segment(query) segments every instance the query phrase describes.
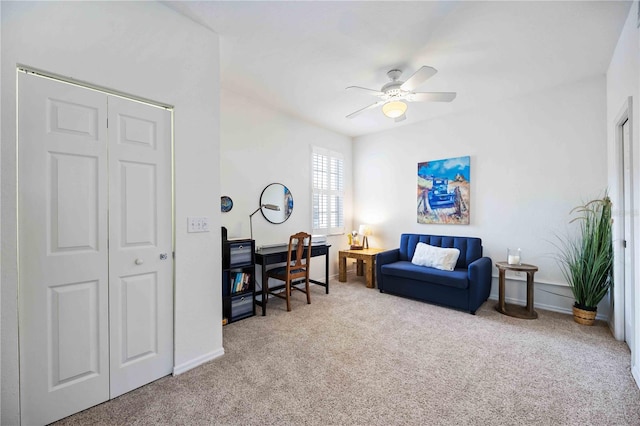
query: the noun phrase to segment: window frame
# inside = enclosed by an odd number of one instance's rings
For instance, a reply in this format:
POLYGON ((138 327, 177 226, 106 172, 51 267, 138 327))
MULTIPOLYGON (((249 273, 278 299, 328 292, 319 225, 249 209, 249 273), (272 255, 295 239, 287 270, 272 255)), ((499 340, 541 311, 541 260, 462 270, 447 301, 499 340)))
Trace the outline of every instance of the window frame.
POLYGON ((344 201, 345 197, 344 182, 344 157, 342 153, 328 149, 312 145, 311 160, 311 225, 313 234, 332 235, 337 235, 344 234, 344 201), (317 211, 320 204, 316 202, 316 197, 322 197, 326 197, 324 203, 327 207, 321 211, 317 211), (322 170, 317 169, 318 163, 316 156, 322 156, 326 158, 327 164, 322 166, 322 170), (325 180, 320 186, 324 186, 324 188, 317 187, 320 179, 325 180), (320 177, 316 176, 319 172, 326 176, 320 177), (332 215, 337 215, 337 217, 332 223, 332 215), (315 226, 324 222, 327 226, 315 226))

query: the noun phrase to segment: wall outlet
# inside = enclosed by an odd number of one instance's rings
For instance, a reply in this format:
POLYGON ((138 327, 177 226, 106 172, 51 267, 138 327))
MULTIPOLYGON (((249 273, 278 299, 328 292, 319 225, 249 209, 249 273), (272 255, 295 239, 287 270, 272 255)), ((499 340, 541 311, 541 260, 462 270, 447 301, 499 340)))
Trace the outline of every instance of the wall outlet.
POLYGON ((208 217, 188 217, 188 233, 209 232, 209 221, 208 217))

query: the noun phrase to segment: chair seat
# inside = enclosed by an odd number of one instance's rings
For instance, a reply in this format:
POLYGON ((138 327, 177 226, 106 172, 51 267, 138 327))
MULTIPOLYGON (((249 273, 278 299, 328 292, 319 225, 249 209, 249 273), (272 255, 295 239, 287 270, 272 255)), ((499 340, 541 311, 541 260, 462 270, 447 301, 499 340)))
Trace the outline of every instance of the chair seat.
MULTIPOLYGON (((267 271, 268 275, 273 275, 286 276, 286 266, 281 266, 283 267, 279 267, 271 269, 267 271)), ((290 272, 291 274, 304 273, 305 269, 300 268, 298 269, 291 269, 290 272)))

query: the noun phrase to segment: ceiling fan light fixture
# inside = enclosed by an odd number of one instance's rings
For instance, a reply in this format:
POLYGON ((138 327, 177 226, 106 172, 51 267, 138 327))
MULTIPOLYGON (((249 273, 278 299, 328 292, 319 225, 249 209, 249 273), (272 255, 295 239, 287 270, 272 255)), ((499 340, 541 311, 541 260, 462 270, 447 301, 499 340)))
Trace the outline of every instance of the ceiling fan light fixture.
POLYGON ((392 118, 397 118, 403 115, 406 111, 408 106, 405 102, 399 101, 389 101, 383 105, 382 110, 385 116, 392 118))
POLYGON ((403 71, 395 69, 390 70, 387 74, 391 81, 382 86, 380 90, 371 89, 357 86, 350 86, 346 89, 357 89, 368 92, 371 95, 378 97, 378 101, 370 105, 360 109, 346 116, 347 119, 351 119, 364 112, 382 105, 382 110, 385 116, 393 119, 397 122, 407 119, 405 113, 408 108, 407 102, 452 102, 456 97, 456 92, 415 92, 414 90, 425 81, 437 73, 436 69, 429 66, 423 66, 404 82, 399 79, 403 71))

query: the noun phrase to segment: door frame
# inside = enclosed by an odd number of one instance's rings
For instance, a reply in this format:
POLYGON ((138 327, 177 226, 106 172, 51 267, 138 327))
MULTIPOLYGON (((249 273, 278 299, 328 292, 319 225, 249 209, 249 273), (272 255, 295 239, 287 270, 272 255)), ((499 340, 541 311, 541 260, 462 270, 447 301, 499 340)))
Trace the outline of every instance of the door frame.
MULTIPOLYGON (((640 290, 635 282, 639 266, 637 257, 638 251, 637 245, 640 241, 637 234, 640 229, 634 214, 631 221, 631 241, 627 241, 627 247, 632 250, 631 257, 632 261, 630 267, 631 273, 630 282, 624 285, 631 285, 631 300, 625 301, 625 288, 614 284, 611 301, 613 317, 609 320, 615 339, 625 341, 625 303, 630 303, 634 318, 632 318, 632 329, 633 340, 630 346, 631 354, 631 371, 636 382, 640 387, 640 368, 638 361, 640 346, 640 315, 635 315, 635 310, 640 304, 640 290)), ((635 152, 634 135, 633 97, 629 96, 625 99, 619 112, 612 123, 613 127, 614 177, 612 194, 618 200, 624 199, 624 174, 623 157, 624 153, 622 145, 623 138, 622 125, 627 122, 629 133, 628 141, 631 165, 631 180, 638 185, 637 176, 637 170, 639 166, 635 152)), ((614 283, 624 281, 625 271, 624 253, 622 245, 625 236, 624 221, 624 211, 617 209, 614 217, 614 258, 622 259, 614 262, 614 283)), ((640 199, 632 199, 629 207, 635 212, 640 199)), ((631 193, 634 194, 635 189, 632 185, 631 193)))
MULTIPOLYGON (((614 260, 614 283, 624 283, 624 286, 614 285, 611 300, 613 317, 611 324, 615 339, 625 341, 625 303, 631 303, 633 309, 635 304, 633 286, 635 279, 635 269, 633 263, 626 266, 624 253, 625 229, 624 225, 625 215, 624 210, 618 207, 614 216, 614 260), (625 301, 625 285, 632 284, 632 300, 625 301), (625 283, 625 267, 630 267, 631 275, 631 283, 625 283)), ((624 155, 622 126, 626 121, 629 126, 629 150, 630 156, 627 160, 631 161, 631 179, 633 183, 634 167, 632 144, 633 139, 632 132, 632 97, 628 97, 623 104, 613 123, 614 128, 615 182, 614 194, 619 207, 625 198, 624 181, 624 155)), ((632 217, 630 241, 626 241, 627 249, 631 251, 631 258, 635 260, 635 238, 634 231, 636 226, 632 217)), ((627 203, 632 203, 629 207, 633 210, 635 200, 627 200, 627 203)), ((630 191, 633 195, 633 185, 630 191)))
MULTIPOLYGON (((172 347, 173 367, 175 371, 175 343, 176 289, 175 282, 176 275, 175 258, 176 224, 175 189, 175 127, 174 106, 169 104, 148 99, 115 90, 35 68, 18 65, 16 69, 16 82, 18 73, 32 74, 36 76, 94 91, 140 103, 156 108, 167 110, 170 115, 170 152, 169 165, 171 180, 170 184, 171 220, 170 236, 171 240, 171 266, 172 270, 171 277, 173 314, 172 319, 172 347)), ((19 206, 16 202, 16 268, 19 272, 20 252, 18 220, 20 216, 19 206)), ((19 186, 19 134, 16 133, 15 145, 16 159, 15 183, 17 189, 19 186)), ((18 386, 17 393, 20 413, 22 411, 20 398, 22 385, 20 378, 20 362, 18 362, 18 386)), ((21 280, 18 272, 17 277, 17 295, 20 295, 21 280)), ((21 315, 19 302, 16 311, 18 323, 21 315)), ((20 87, 16 83, 16 103, 18 98, 20 87)), ((16 338, 20 340, 20 326, 16 338)), ((20 119, 16 109, 16 120, 20 119)), ((18 350, 18 361, 21 355, 18 350)))

